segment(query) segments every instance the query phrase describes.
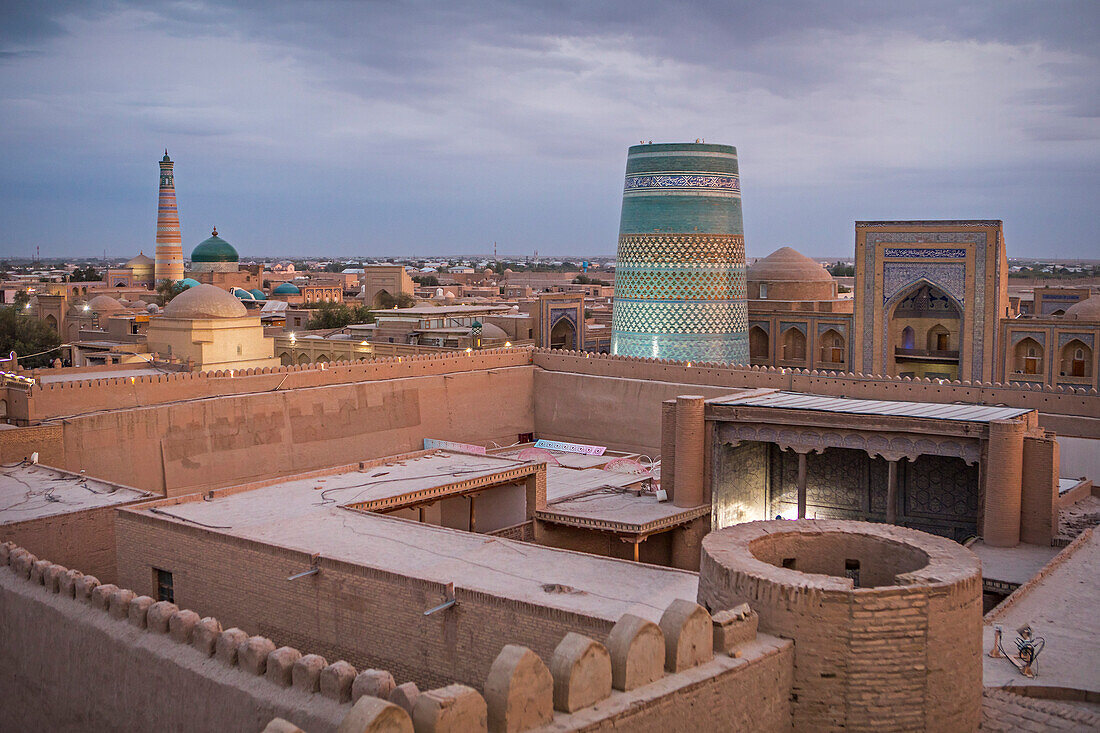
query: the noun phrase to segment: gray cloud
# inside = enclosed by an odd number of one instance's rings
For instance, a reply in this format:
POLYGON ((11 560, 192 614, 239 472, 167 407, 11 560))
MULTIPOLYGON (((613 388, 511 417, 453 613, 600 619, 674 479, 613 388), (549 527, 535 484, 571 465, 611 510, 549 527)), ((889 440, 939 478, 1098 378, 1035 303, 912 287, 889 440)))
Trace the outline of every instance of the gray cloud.
POLYGON ((174 2, 134 5, 0 3, 0 208, 0 253, 16 255, 31 237, 54 252, 131 251, 151 242, 157 150, 167 144, 176 159, 185 237, 205 231, 212 218, 243 252, 483 252, 494 238, 515 252, 613 252, 625 147, 639 139, 678 140, 700 137, 739 145, 749 248, 756 255, 788 243, 812 253, 842 254, 850 249, 853 218, 1001 217, 1010 220, 1009 251, 1062 245, 1095 254, 1090 205, 1059 171, 1083 171, 1085 185, 1095 184, 1100 166, 1098 5, 1093 2, 797 2, 769 3, 716 1, 690 2, 402 2, 366 3, 174 2), (1023 189, 998 183, 1040 177, 1061 194, 1045 198, 1043 215, 1018 206, 1023 189))

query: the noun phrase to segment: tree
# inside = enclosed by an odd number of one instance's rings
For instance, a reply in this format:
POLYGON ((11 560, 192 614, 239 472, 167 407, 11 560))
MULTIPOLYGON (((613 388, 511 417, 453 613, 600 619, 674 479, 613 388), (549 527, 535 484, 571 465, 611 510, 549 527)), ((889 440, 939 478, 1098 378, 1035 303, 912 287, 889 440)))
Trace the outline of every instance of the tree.
POLYGON ((593 285, 608 286, 607 282, 599 279, 591 278, 585 274, 580 274, 573 279, 572 283, 577 284, 589 284, 593 285))
POLYGON ((86 282, 99 281, 101 278, 98 270, 94 267, 90 265, 86 267, 74 269, 69 278, 69 282, 86 282))
POLYGON ((855 275, 855 269, 853 265, 847 265, 839 261, 832 265, 826 268, 830 274, 836 277, 850 277, 855 275))
POLYGON ((413 276, 412 280, 423 287, 432 287, 439 286, 440 283, 438 279, 435 275, 423 275, 414 277, 413 276))
POLYGON ((35 368, 47 366, 58 356, 57 348, 61 343, 60 337, 50 326, 34 317, 22 314, 21 307, 2 307, 0 311, 0 352, 5 356, 13 350, 19 358, 19 364, 25 368, 35 368))
POLYGON ((341 303, 323 303, 315 308, 307 325, 307 330, 317 330, 341 328, 350 324, 369 323, 374 321, 374 315, 370 313, 370 309, 363 305, 349 305, 341 303))
POLYGON ((157 282, 156 289, 157 294, 161 296, 163 305, 167 305, 172 299, 188 288, 183 285, 182 281, 174 281, 167 279, 157 282))
POLYGON ((379 306, 387 309, 395 307, 402 308, 406 308, 415 305, 416 301, 414 297, 408 294, 401 294, 395 297, 387 292, 383 292, 378 296, 379 306))

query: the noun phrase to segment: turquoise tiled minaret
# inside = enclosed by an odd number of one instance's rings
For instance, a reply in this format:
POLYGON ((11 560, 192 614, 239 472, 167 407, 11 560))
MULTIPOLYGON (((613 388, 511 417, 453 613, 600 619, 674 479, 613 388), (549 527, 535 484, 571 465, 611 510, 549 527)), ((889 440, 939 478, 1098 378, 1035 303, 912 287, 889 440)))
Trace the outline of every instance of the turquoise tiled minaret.
POLYGON ((748 362, 744 243, 737 153, 733 146, 699 143, 633 145, 628 152, 616 270, 613 315, 612 354, 692 361, 748 362))

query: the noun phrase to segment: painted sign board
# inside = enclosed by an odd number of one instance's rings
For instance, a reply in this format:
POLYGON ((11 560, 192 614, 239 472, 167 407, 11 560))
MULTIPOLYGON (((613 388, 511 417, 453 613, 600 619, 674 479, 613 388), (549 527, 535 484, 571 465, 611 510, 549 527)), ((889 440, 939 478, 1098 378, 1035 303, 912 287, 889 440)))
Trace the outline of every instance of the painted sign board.
POLYGON ((424 438, 424 450, 440 449, 457 451, 485 455, 487 451, 485 447, 472 444, 424 438))
POLYGON ((536 448, 597 456, 602 456, 606 450, 606 446, 587 445, 540 439, 535 444, 536 448))

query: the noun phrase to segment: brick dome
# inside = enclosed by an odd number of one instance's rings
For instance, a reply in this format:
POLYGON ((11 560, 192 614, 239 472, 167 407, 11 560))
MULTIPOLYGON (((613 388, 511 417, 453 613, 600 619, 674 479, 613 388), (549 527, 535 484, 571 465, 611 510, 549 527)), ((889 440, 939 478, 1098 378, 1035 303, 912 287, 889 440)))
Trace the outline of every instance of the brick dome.
POLYGON ((207 284, 202 284, 191 287, 173 298, 164 309, 163 316, 169 318, 188 319, 235 318, 247 315, 247 310, 236 297, 218 287, 207 284))
POLYGON ((124 310, 126 307, 114 298, 104 295, 98 295, 90 300, 88 304, 90 310, 97 313, 114 312, 124 310))
POLYGON ((1063 317, 1069 319, 1092 321, 1100 321, 1100 295, 1096 295, 1076 303, 1067 309, 1063 317))
POLYGON ((124 266, 125 268, 144 267, 153 266, 155 263, 153 259, 143 254, 143 252, 139 252, 139 255, 126 262, 124 266))
POLYGON ((748 267, 746 273, 747 281, 752 282, 832 282, 832 276, 818 263, 786 245, 748 267))
POLYGON ((752 300, 797 301, 814 301, 831 300, 837 298, 837 286, 831 275, 820 264, 789 247, 783 247, 748 267, 746 271, 747 297, 752 300))

